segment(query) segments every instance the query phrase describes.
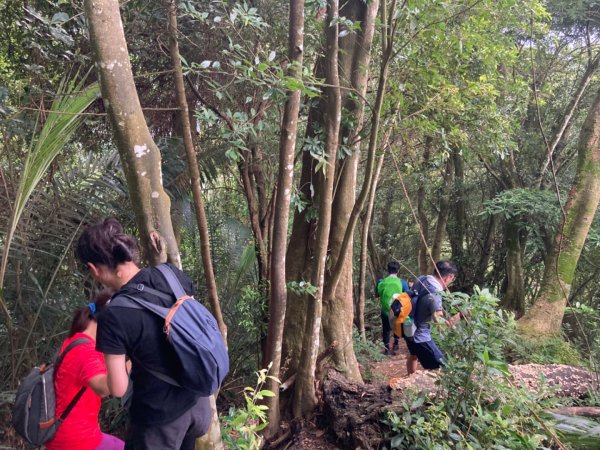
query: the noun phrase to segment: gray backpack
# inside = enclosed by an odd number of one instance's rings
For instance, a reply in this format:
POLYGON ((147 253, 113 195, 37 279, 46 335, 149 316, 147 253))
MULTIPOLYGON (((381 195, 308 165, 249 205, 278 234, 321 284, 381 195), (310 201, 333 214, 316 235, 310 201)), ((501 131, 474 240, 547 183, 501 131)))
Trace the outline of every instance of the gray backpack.
POLYGON ((90 339, 78 338, 69 344, 62 353, 55 357, 54 363, 48 364, 33 368, 29 374, 22 380, 17 390, 13 412, 12 424, 16 431, 28 442, 35 445, 41 445, 53 438, 58 428, 68 415, 86 390, 88 386, 83 386, 74 397, 59 418, 56 417, 56 402, 54 382, 54 378, 60 364, 68 352, 76 346, 90 341, 90 339))

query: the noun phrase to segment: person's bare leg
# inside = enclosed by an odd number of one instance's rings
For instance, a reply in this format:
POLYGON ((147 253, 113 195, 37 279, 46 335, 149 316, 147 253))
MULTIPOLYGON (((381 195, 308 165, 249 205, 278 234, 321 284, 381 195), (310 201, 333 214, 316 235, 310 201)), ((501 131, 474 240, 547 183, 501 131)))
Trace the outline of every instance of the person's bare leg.
POLYGON ((417 357, 409 354, 406 361, 407 373, 407 375, 410 375, 416 372, 417 366, 417 357))

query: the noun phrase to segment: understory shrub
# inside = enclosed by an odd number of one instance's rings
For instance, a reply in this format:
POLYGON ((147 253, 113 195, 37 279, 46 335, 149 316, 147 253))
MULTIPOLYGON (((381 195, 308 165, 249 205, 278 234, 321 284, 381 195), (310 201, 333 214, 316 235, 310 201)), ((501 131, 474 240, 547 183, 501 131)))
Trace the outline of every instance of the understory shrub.
POLYGON ((421 393, 407 394, 400 410, 388 413, 384 422, 389 426, 389 447, 400 449, 538 449, 548 446, 555 431, 539 417, 546 401, 544 392, 535 393, 521 388, 510 380, 507 363, 503 358, 503 348, 515 338, 515 323, 513 315, 498 309, 498 300, 487 290, 476 289, 474 295, 458 294, 445 295, 444 301, 446 310, 453 314, 459 311, 467 313, 467 317, 451 328, 442 322, 432 326, 434 339, 445 353, 447 365, 438 375, 436 393, 428 395, 421 393))
POLYGON ((268 406, 259 403, 266 397, 272 397, 275 395, 272 391, 262 388, 269 377, 279 383, 278 379, 267 374, 272 365, 270 363, 267 369, 262 369, 256 373, 257 381, 255 387, 249 386, 244 388, 243 393, 244 401, 244 405, 238 408, 234 407, 230 407, 227 415, 222 415, 220 419, 221 427, 221 433, 224 445, 231 450, 258 450, 262 444, 262 438, 259 433, 262 430, 268 425, 267 414, 268 406))

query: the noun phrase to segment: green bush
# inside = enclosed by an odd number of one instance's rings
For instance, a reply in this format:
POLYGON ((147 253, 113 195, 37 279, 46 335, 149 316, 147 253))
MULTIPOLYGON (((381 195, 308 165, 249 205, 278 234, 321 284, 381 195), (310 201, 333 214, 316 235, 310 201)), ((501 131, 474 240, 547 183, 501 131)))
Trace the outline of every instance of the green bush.
POLYGON ((262 438, 259 433, 262 430, 268 425, 267 416, 268 407, 263 404, 258 404, 266 397, 272 397, 275 395, 271 390, 262 389, 268 377, 280 383, 277 379, 268 374, 269 365, 268 369, 262 369, 258 372, 256 372, 257 382, 254 387, 244 387, 243 394, 245 403, 243 407, 239 408, 231 407, 226 415, 220 417, 222 438, 226 447, 232 450, 258 450, 262 444, 262 438))
POLYGON ((459 311, 471 313, 466 318, 451 328, 442 322, 433 326, 433 336, 446 355, 447 366, 439 372, 436 391, 431 398, 423 394, 409 394, 403 402, 401 410, 388 413, 384 422, 389 426, 389 443, 391 448, 404 449, 537 449, 549 444, 553 430, 539 419, 542 410, 544 393, 533 393, 513 385, 508 376, 508 366, 503 357, 503 349, 515 334, 515 324, 513 316, 498 309, 498 299, 487 291, 475 289, 475 295, 451 294, 444 297, 447 308, 452 314, 459 311))

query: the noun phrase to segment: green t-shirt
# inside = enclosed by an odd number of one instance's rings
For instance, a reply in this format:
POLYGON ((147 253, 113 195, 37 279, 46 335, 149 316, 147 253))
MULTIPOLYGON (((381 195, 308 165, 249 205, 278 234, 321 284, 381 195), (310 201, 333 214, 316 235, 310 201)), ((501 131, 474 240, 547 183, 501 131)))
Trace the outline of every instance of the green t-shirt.
POLYGON ((381 311, 386 314, 390 313, 389 312, 392 300, 392 296, 395 294, 399 294, 403 292, 403 287, 402 282, 400 278, 396 276, 388 276, 378 284, 377 289, 378 293, 380 297, 381 305, 381 311))

